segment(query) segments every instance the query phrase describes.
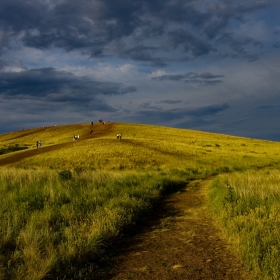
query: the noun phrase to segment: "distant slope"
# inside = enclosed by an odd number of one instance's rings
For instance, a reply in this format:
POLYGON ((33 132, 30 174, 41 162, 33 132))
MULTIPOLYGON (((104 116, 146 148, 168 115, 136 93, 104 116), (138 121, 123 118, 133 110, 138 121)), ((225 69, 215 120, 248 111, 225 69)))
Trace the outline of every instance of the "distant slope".
POLYGON ((18 162, 27 158, 68 147, 73 147, 79 142, 104 136, 112 134, 115 126, 113 123, 108 123, 104 125, 98 123, 92 126, 87 124, 77 125, 58 126, 42 128, 38 128, 27 130, 0 135, 0 143, 7 145, 17 143, 26 143, 33 146, 30 149, 13 153, 7 154, 0 156, 0 166, 11 164, 18 162), (36 141, 41 139, 46 139, 42 147, 38 149, 36 147, 36 141), (73 135, 79 135, 80 137, 78 141, 73 141, 73 135), (92 134, 89 133, 89 130, 92 130, 92 134), (63 143, 55 144, 57 142, 61 142, 63 143))
POLYGON ((280 164, 280 143, 276 142, 225 135, 191 130, 149 125, 125 123, 96 123, 92 126, 88 124, 77 124, 33 129, 0 135, 0 148, 5 148, 17 145, 30 147, 28 149, 7 154, 0 156, 0 166, 9 165, 24 168, 35 168, 44 167, 54 169, 65 169, 82 168, 94 170, 167 170, 178 169, 190 172, 199 172, 196 170, 205 170, 210 168, 219 172, 223 170, 238 170, 242 168, 257 167, 274 164, 280 164), (42 140, 43 144, 41 148, 36 149, 36 140, 42 140), (120 141, 116 139, 116 133, 122 133, 123 137, 120 141), (80 135, 79 140, 73 142, 73 135, 80 135), (92 128, 92 134, 89 133, 92 128))

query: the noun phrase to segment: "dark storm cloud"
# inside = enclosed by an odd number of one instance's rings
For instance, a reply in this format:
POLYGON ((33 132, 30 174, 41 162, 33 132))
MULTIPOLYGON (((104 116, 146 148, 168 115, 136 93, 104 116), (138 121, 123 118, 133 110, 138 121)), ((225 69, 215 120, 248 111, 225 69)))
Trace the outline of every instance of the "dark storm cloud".
POLYGON ((120 83, 106 82, 99 82, 87 77, 78 77, 69 72, 63 71, 59 71, 53 68, 41 68, 39 69, 34 69, 18 72, 4 72, 0 73, 0 96, 11 98, 19 97, 20 98, 44 98, 45 100, 57 102, 87 102, 99 95, 114 95, 123 94, 136 91, 136 88, 132 86, 123 87, 120 83))
POLYGON ((160 67, 164 67, 168 65, 160 58, 158 57, 153 57, 153 53, 159 48, 151 47, 147 47, 140 45, 130 49, 124 50, 124 52, 120 55, 123 57, 130 58, 136 61, 149 62, 154 66, 160 67))
POLYGON ((163 75, 155 77, 152 77, 152 80, 165 81, 179 81, 184 80, 185 83, 191 83, 205 86, 208 85, 214 85, 222 82, 222 80, 216 78, 222 78, 225 76, 223 75, 215 75, 207 72, 199 74, 194 72, 190 72, 185 74, 167 75, 163 75))
POLYGON ((223 56, 226 57, 226 56, 234 58, 243 58, 248 61, 251 62, 256 60, 259 58, 258 54, 254 53, 251 52, 250 47, 254 47, 261 50, 263 46, 263 44, 262 43, 251 38, 236 38, 233 34, 229 33, 225 33, 222 35, 216 40, 217 44, 228 46, 228 50, 220 53, 222 57, 223 56))
POLYGON ((183 119, 185 117, 190 117, 196 119, 200 119, 211 115, 211 116, 216 114, 229 108, 229 105, 225 103, 225 104, 207 106, 203 107, 195 108, 185 108, 187 109, 177 108, 173 109, 164 111, 155 109, 156 110, 140 110, 136 112, 143 122, 151 123, 158 122, 166 122, 170 121, 183 119))
POLYGON ((178 50, 183 54, 187 54, 193 57, 206 55, 212 52, 223 55, 232 55, 244 48, 244 53, 249 57, 249 46, 254 46, 255 42, 240 40, 236 38, 229 40, 230 33, 227 29, 231 20, 241 22, 243 16, 258 9, 266 8, 268 1, 234 1, 225 3, 221 0, 216 1, 215 5, 206 1, 202 1, 203 11, 196 1, 188 0, 155 0, 151 1, 145 0, 137 0, 133 1, 125 0, 79 0, 58 1, 16 0, 3 0, 0 5, 0 30, 3 34, 1 38, 1 47, 0 54, 8 48, 8 43, 16 42, 31 47, 39 49, 45 49, 54 47, 63 49, 67 51, 77 50, 92 57, 101 57, 111 52, 138 61, 150 62, 153 66, 162 67, 166 65, 166 60, 170 50, 178 50), (232 48, 229 52, 219 48, 221 44, 232 48), (240 46, 234 48, 234 43, 240 46), (112 48, 113 43, 116 47, 112 48), (156 44, 156 48, 152 41, 156 44))
POLYGON ((168 41, 172 48, 181 48, 182 53, 189 53, 195 57, 205 55, 214 50, 214 49, 209 42, 198 37, 190 32, 190 31, 182 29, 177 29, 169 32, 168 37, 168 41))
POLYGON ((224 30, 228 25, 230 20, 242 20, 242 17, 246 14, 255 11, 255 10, 267 8, 269 5, 269 1, 229 1, 225 4, 224 1, 217 1, 216 5, 212 5, 209 11, 212 15, 210 20, 205 23, 203 30, 209 38, 213 38, 218 36, 225 31, 224 30))
POLYGON ((175 104, 182 103, 182 101, 180 100, 164 100, 160 101, 160 103, 167 104, 175 104))
POLYGON ((203 73, 199 74, 195 73, 188 73, 188 74, 184 82, 187 83, 191 83, 200 85, 204 86, 211 85, 215 85, 223 82, 222 81, 222 80, 216 78, 222 78, 225 76, 223 75, 214 75, 210 73, 203 73))

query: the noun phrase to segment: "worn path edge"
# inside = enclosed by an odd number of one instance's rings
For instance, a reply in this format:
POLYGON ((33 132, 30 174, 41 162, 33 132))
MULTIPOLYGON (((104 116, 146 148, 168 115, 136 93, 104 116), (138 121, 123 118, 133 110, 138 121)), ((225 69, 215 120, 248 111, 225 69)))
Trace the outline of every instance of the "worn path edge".
POLYGON ((221 232, 215 222, 207 211, 206 204, 206 191, 211 179, 205 180, 197 180, 189 182, 185 188, 161 201, 151 215, 147 219, 144 225, 139 226, 136 234, 122 236, 112 259, 112 268, 98 277, 101 279, 122 280, 129 279, 145 280, 162 279, 160 280, 178 279, 237 280, 247 280, 251 278, 248 272, 241 262, 238 256, 222 236, 221 232))

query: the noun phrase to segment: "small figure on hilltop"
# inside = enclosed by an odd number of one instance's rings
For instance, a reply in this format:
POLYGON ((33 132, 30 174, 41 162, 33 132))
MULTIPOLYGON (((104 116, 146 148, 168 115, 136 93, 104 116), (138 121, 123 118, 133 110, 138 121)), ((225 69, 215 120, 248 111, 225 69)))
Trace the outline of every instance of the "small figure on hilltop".
POLYGON ((93 122, 89 123, 92 125, 90 126, 93 126, 93 122))
POLYGON ((40 140, 38 141, 36 141, 36 146, 38 150, 39 146, 40 148, 42 144, 42 141, 40 140))
POLYGON ((92 128, 90 131, 90 135, 92 135, 92 131, 93 133, 92 128))
POLYGON ((122 134, 120 133, 117 134, 117 139, 121 140, 122 136, 122 134))

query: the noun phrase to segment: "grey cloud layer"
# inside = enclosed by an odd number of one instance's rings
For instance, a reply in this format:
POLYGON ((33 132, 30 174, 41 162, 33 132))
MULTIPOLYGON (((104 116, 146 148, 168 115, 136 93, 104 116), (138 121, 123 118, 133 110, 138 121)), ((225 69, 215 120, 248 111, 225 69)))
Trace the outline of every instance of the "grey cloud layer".
MULTIPOLYGON (((124 120, 184 127, 208 128, 216 125, 224 131, 237 131, 237 127, 248 136, 248 127, 253 128, 254 121, 259 116, 278 116, 278 109, 262 106, 280 103, 278 99, 272 102, 273 95, 279 97, 279 69, 278 64, 280 44, 280 2, 275 0, 118 0, 3 0, 0 3, 0 130, 4 124, 5 129, 16 119, 20 120, 21 125, 32 126, 34 122, 42 123, 49 118, 62 123, 72 123, 86 121, 92 117, 124 120), (248 105, 254 100, 254 110, 248 110, 248 105), (246 119, 246 122, 236 122, 236 119, 246 119)), ((262 117, 255 129, 258 134, 261 128, 272 122, 262 117)))
POLYGON ((184 80, 185 83, 190 83, 207 86, 208 85, 214 85, 222 82, 222 80, 216 78, 224 78, 224 75, 215 75, 207 72, 199 74, 192 72, 188 72, 190 73, 183 74, 167 75, 163 75, 155 77, 152 77, 152 80, 165 81, 179 81, 184 80))
POLYGON ((192 121, 192 125, 194 122, 194 118, 198 123, 198 120, 202 121, 202 119, 208 116, 216 114, 229 108, 229 105, 225 103, 226 104, 213 105, 196 108, 177 108, 169 110, 165 110, 165 111, 159 109, 155 110, 141 110, 137 111, 137 114, 141 116, 143 120, 147 123, 160 122, 169 122, 176 119, 178 120, 182 119, 186 117, 191 117, 192 121))
POLYGON ((34 69, 17 72, 4 72, 0 73, 0 96, 11 98, 15 97, 20 98, 40 97, 48 101, 63 102, 70 102, 81 103, 88 102, 95 99, 99 95, 118 95, 136 91, 136 87, 130 86, 123 86, 119 83, 107 82, 102 82, 96 81, 87 77, 78 77, 71 73, 57 70, 53 68, 41 68, 39 69, 34 69))
POLYGON ((214 52, 218 55, 239 56, 242 49, 242 56, 247 58, 257 55, 253 53, 259 44, 255 40, 247 38, 239 39, 232 32, 233 20, 235 25, 239 25, 246 14, 250 12, 268 7, 268 1, 235 1, 225 2, 220 0, 213 3, 208 1, 178 0, 173 1, 167 0, 137 0, 133 1, 97 0, 40 1, 34 0, 3 0, 0 5, 0 29, 5 36, 1 36, 1 48, 3 53, 10 42, 10 44, 16 41, 33 48, 44 49, 54 47, 63 49, 67 51, 77 50, 93 57, 99 57, 114 53, 122 57, 127 57, 137 61, 151 62, 154 66, 165 66, 168 61, 168 55, 170 51, 177 51, 182 54, 186 54, 190 57, 202 56, 214 52))

